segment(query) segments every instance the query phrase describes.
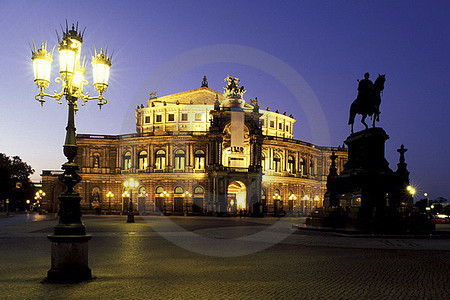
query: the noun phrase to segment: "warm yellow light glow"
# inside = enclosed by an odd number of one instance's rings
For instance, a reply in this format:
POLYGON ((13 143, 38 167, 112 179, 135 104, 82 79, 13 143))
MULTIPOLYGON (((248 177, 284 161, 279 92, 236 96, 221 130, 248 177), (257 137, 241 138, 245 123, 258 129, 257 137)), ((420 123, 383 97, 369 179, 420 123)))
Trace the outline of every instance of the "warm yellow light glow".
POLYGON ((413 188, 413 187, 409 185, 408 187, 407 185, 407 191, 409 191, 409 192, 413 197, 416 192, 415 188, 413 188))
POLYGON ((72 86, 77 90, 82 91, 82 87, 84 79, 85 73, 85 68, 81 67, 77 67, 75 71, 72 80, 72 86))
POLYGON ((45 44, 43 43, 40 49, 32 51, 32 55, 33 67, 35 77, 35 81, 38 87, 47 88, 50 82, 51 66, 52 60, 52 52, 47 52, 45 44))
POLYGON ((108 86, 108 84, 110 73, 111 61, 101 49, 99 53, 92 57, 93 77, 93 84, 96 89, 100 93, 104 92, 108 86))
POLYGON ((30 204, 30 200, 26 200, 26 203, 29 204, 30 204))
POLYGON ((76 62, 76 52, 70 47, 66 45, 68 44, 61 43, 59 47, 59 53, 60 73, 61 77, 65 80, 66 80, 72 76, 75 70, 76 62))
POLYGON ((114 195, 110 190, 106 195, 106 197, 110 198, 113 197, 114 197, 114 195))
POLYGON ((139 186, 139 182, 135 181, 133 178, 131 178, 127 180, 122 184, 126 187, 133 188, 135 188, 139 186))

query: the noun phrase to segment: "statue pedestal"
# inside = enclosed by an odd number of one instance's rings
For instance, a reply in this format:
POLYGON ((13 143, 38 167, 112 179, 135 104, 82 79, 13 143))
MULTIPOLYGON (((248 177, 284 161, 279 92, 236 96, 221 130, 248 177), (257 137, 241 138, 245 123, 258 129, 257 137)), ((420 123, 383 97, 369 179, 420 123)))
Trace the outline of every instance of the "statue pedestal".
POLYGON ((90 235, 49 235, 48 238, 52 242, 51 251, 51 268, 47 273, 47 281, 52 282, 79 282, 92 279, 92 275, 91 270, 88 266, 88 241, 93 237, 90 235))
POLYGON ((389 169, 387 160, 385 158, 385 142, 389 137, 382 128, 369 128, 369 129, 351 134, 345 141, 345 143, 348 147, 348 160, 344 168, 343 174, 353 174, 362 172, 377 173, 390 173, 393 171, 389 169))

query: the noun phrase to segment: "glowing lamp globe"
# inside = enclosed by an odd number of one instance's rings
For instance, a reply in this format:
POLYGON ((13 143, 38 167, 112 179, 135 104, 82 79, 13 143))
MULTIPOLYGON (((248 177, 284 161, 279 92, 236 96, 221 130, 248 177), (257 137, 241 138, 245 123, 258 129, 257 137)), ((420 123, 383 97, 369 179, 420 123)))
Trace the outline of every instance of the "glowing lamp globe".
POLYGON ((103 51, 104 50, 100 50, 100 52, 95 54, 92 58, 93 76, 93 84, 96 89, 99 93, 103 93, 107 89, 110 73, 111 61, 103 51))
POLYGON ((66 80, 72 77, 75 71, 76 61, 76 54, 77 54, 75 50, 71 45, 70 40, 64 39, 63 39, 58 46, 59 56, 60 70, 60 74, 63 79, 66 80))
POLYGON ((44 89, 48 87, 50 82, 51 67, 52 61, 52 55, 53 51, 47 52, 45 43, 43 43, 40 49, 32 51, 32 55, 33 69, 35 78, 35 82, 37 86, 44 89))

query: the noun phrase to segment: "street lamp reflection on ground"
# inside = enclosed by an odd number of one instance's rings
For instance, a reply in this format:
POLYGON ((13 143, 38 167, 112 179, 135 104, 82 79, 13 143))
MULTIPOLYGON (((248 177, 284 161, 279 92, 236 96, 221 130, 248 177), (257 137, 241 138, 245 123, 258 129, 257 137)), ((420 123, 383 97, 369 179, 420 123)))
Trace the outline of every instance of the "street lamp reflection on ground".
POLYGON ((125 188, 129 188, 129 207, 127 217, 127 223, 133 223, 135 222, 134 218, 133 207, 132 198, 132 194, 133 188, 137 188, 139 186, 139 182, 136 181, 132 178, 129 179, 124 182, 124 184, 125 188))
POLYGON ((57 102, 61 104, 60 98, 65 97, 68 105, 68 120, 66 130, 66 136, 63 151, 68 161, 62 167, 64 173, 58 178, 67 188, 58 198, 60 202, 59 211, 59 221, 54 230, 54 234, 48 236, 52 244, 52 266, 47 275, 47 281, 58 281, 77 282, 92 279, 91 270, 88 266, 88 252, 87 243, 92 236, 86 234, 86 229, 81 220, 80 196, 75 190, 75 185, 81 181, 81 177, 77 174, 78 166, 75 160, 77 153, 75 120, 74 115, 78 107, 78 99, 82 100, 84 105, 87 101, 97 99, 99 108, 107 102, 102 93, 107 90, 111 60, 103 50, 95 51, 92 60, 94 87, 98 91, 98 96, 90 97, 88 93, 83 94, 83 87, 89 83, 84 79, 86 69, 85 59, 81 60, 81 48, 83 41, 83 32, 78 31, 78 25, 72 25, 70 30, 66 21, 66 28, 62 30, 62 37, 58 36, 58 44, 60 76, 54 80, 62 85, 60 93, 46 94, 45 89, 49 87, 51 74, 51 66, 53 59, 53 50, 48 51, 46 43, 42 43, 41 49, 32 49, 32 57, 35 79, 34 81, 39 89, 39 93, 34 98, 43 105, 46 97, 54 98, 57 102))

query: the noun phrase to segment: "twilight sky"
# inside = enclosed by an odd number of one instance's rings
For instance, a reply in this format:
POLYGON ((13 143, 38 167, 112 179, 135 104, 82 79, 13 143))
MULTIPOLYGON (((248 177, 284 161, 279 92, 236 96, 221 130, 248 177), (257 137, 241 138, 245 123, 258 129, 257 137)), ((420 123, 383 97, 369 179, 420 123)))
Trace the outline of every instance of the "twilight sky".
MULTIPOLYGON (((411 182, 418 191, 417 199, 427 192, 431 198, 450 197, 450 138, 450 84, 444 81, 450 79, 450 1, 304 1, 7 1, 2 1, 0 8, 0 79, 1 87, 0 152, 19 156, 36 170, 33 179, 38 180, 42 169, 59 169, 65 159, 62 153, 67 115, 67 104, 60 105, 50 98, 42 109, 34 97, 38 91, 33 82, 30 43, 47 41, 51 47, 57 44, 55 31, 66 21, 79 23, 81 28, 87 27, 82 51, 90 63, 90 50, 106 46, 114 53, 110 85, 105 95, 109 101, 100 112, 94 101, 81 108, 76 117, 77 133, 121 134, 134 132, 134 108, 147 100, 149 92, 156 91, 161 96, 200 87, 202 76, 207 74, 210 88, 222 92, 227 74, 239 77, 247 90, 245 100, 258 97, 261 107, 293 114, 297 121, 294 131, 295 138, 321 145, 340 146, 351 131, 347 124, 349 106, 356 96, 357 81, 368 71, 374 80, 378 73, 386 73, 387 79, 381 105, 381 122, 377 125, 384 128, 390 137, 386 144, 386 156, 392 169, 396 171, 398 160, 397 148, 403 143, 408 150, 406 156, 411 182)), ((57 54, 55 54, 51 78, 58 74, 57 54)), ((59 86, 53 83, 47 91, 60 90, 59 86)), ((363 129, 357 116, 355 130, 363 129)), ((87 79, 91 80, 91 71, 88 64, 87 79)), ((84 90, 95 94, 91 85, 84 90)))

